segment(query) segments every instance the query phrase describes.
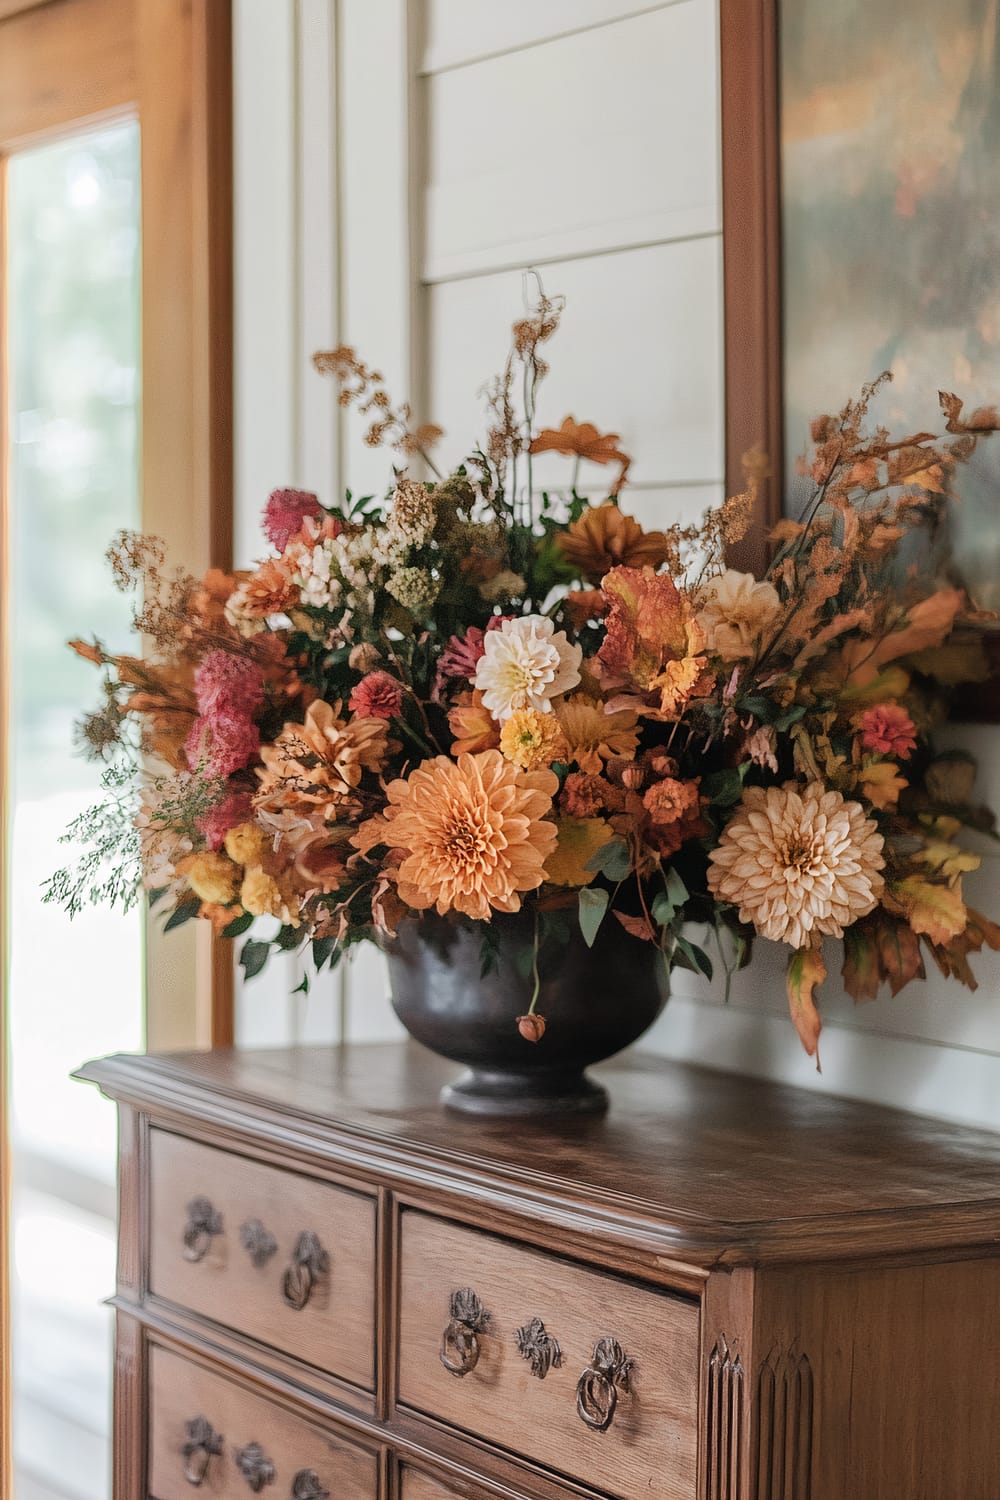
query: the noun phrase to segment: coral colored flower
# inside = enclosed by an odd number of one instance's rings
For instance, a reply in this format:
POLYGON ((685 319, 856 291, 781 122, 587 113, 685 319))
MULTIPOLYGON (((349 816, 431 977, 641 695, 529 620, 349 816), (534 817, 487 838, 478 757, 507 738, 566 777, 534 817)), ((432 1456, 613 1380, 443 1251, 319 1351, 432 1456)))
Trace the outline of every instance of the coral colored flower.
POLYGON ((558 720, 551 714, 543 714, 534 709, 529 708, 515 711, 503 726, 500 736, 500 748, 505 758, 525 770, 551 765, 553 761, 565 759, 567 755, 567 746, 558 720))
POLYGON ((456 757, 464 753, 476 753, 498 747, 500 742, 500 732, 498 724, 483 703, 481 694, 477 692, 462 695, 460 700, 448 711, 449 726, 455 738, 451 748, 451 754, 456 757))
POLYGON ((765 581, 759 581, 751 574, 729 569, 707 582, 701 609, 696 617, 705 634, 708 650, 728 662, 750 659, 756 654, 769 635, 781 610, 780 599, 772 584, 765 581))
POLYGON ((567 814, 578 819, 589 819, 606 807, 605 795, 610 789, 600 776, 582 772, 571 772, 565 779, 560 796, 560 803, 567 814))
POLYGON ((685 782, 667 777, 648 788, 643 797, 643 802, 653 822, 659 825, 668 825, 690 816, 698 811, 700 804, 699 790, 700 778, 685 782))
POLYGON ((557 705, 556 713, 569 749, 569 759, 575 761, 582 771, 597 774, 602 768, 602 763, 616 756, 631 756, 635 751, 638 741, 636 712, 629 710, 606 713, 602 702, 577 692, 557 705))
POLYGON ((620 438, 618 434, 601 434, 592 423, 576 423, 572 416, 566 416, 559 429, 542 429, 531 443, 530 452, 534 454, 552 451, 568 456, 576 456, 601 465, 616 461, 622 466, 617 484, 619 488, 626 477, 632 459, 619 448, 620 438))
POLYGON ((261 563, 239 589, 239 612, 247 619, 266 619, 272 615, 285 614, 299 603, 301 595, 299 587, 292 578, 288 563, 283 559, 268 559, 261 563))
POLYGON ((442 678, 466 678, 471 681, 475 676, 477 667, 485 649, 485 632, 476 626, 470 626, 463 637, 456 634, 451 636, 440 657, 438 671, 442 678))
POLYGON ((323 513, 316 494, 295 489, 276 489, 270 495, 265 507, 263 517, 263 529, 268 539, 279 553, 283 553, 290 539, 300 531, 306 518, 319 518, 323 513))
POLYGON ((375 718, 388 720, 399 716, 402 706, 402 689, 398 681, 385 671, 376 671, 368 674, 353 688, 348 705, 351 711, 362 718, 375 718))
POLYGON ((379 718, 358 718, 348 723, 339 717, 340 706, 318 701, 310 705, 303 724, 287 723, 272 745, 264 746, 261 755, 263 766, 258 772, 260 783, 254 805, 269 813, 296 812, 304 816, 321 815, 334 822, 366 771, 381 771, 387 752, 387 725, 379 718))
POLYGON ((226 777, 245 767, 257 756, 260 746, 260 737, 258 727, 246 718, 224 711, 218 711, 210 718, 203 717, 195 720, 185 743, 185 754, 189 768, 209 776, 226 777))
POLYGON ((243 791, 231 791, 217 804, 198 818, 197 825, 209 848, 214 851, 221 849, 230 831, 245 821, 251 814, 251 802, 250 793, 243 791))
POLYGON ((245 658, 222 650, 213 650, 206 655, 195 672, 194 683, 199 712, 203 717, 212 718, 222 714, 252 718, 263 702, 264 695, 262 678, 259 666, 245 658))
POLYGON ((664 533, 659 531, 645 532, 636 520, 623 512, 612 501, 589 509, 563 531, 557 533, 557 544, 564 557, 588 583, 596 585, 614 568, 623 565, 639 568, 648 566, 656 569, 669 558, 671 547, 664 533))
POLYGON ((581 646, 569 643, 565 632, 555 630, 551 620, 543 616, 530 615, 506 620, 499 630, 487 633, 484 643, 484 653, 477 666, 475 684, 490 712, 503 723, 517 709, 530 707, 548 713, 553 701, 580 683, 581 646))
POLYGON ((800 950, 824 935, 843 937, 843 930, 874 909, 883 890, 884 840, 859 803, 845 800, 841 793, 814 782, 809 785, 744 789, 741 804, 709 858, 708 885, 717 899, 736 905, 741 921, 752 924, 760 935, 800 950))
POLYGON ((906 710, 900 705, 891 702, 876 705, 865 710, 861 717, 862 743, 867 750, 880 754, 906 759, 911 755, 917 744, 915 725, 906 710))
POLYGON ((551 771, 520 772, 495 749, 476 755, 461 755, 456 762, 440 756, 419 765, 406 780, 396 780, 388 785, 385 841, 407 852, 398 870, 397 890, 401 899, 417 911, 435 907, 441 915, 455 909, 476 920, 488 920, 494 910, 513 912, 520 910, 522 893, 538 888, 544 878, 544 863, 556 839, 556 825, 546 819, 559 781, 551 771))

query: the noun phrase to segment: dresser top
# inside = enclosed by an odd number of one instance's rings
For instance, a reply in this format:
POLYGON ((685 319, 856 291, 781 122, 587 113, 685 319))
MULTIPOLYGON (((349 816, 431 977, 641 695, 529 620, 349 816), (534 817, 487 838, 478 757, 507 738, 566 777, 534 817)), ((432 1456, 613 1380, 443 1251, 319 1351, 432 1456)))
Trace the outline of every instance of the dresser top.
POLYGON ((635 1055, 594 1069, 612 1094, 608 1116, 541 1123, 486 1120, 443 1109, 437 1092, 456 1070, 411 1043, 111 1057, 86 1065, 79 1074, 115 1097, 168 1117, 198 1120, 219 1134, 268 1140, 307 1159, 325 1159, 384 1180, 444 1193, 523 1217, 610 1237, 660 1259, 695 1265, 931 1254, 973 1248, 1000 1255, 1000 1134, 730 1074, 635 1055))

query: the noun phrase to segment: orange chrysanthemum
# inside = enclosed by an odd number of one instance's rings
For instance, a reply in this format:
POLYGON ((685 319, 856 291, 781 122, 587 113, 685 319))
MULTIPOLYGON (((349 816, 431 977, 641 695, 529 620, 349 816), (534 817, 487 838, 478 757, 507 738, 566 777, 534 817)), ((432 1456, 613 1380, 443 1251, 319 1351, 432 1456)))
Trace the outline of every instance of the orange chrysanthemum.
POLYGON ((242 587, 243 613, 256 618, 266 618, 271 615, 284 613, 298 604, 300 599, 300 588, 292 581, 288 567, 281 560, 267 559, 250 576, 242 587))
POLYGON ((602 703, 583 694, 572 694, 556 706, 556 714, 569 748, 569 757, 583 771, 596 774, 601 771, 603 762, 615 756, 633 756, 638 742, 637 715, 629 709, 606 714, 602 703))
POLYGON ((333 823, 366 771, 379 772, 387 755, 387 722, 377 718, 356 719, 348 724, 338 716, 340 706, 318 701, 309 707, 303 724, 287 723, 273 744, 261 748, 262 768, 257 771, 261 783, 254 803, 260 809, 274 813, 298 809, 305 816, 318 814, 333 823))
POLYGON ((544 865, 557 837, 555 823, 546 820, 559 779, 548 770, 520 772, 495 749, 476 755, 462 754, 455 763, 442 755, 418 766, 407 779, 389 783, 383 840, 407 852, 398 872, 398 896, 417 911, 435 907, 441 915, 456 910, 476 920, 489 920, 492 911, 514 912, 520 910, 522 893, 538 888, 544 878, 544 865))
POLYGON ((563 555, 585 580, 596 586, 615 566, 658 567, 669 558, 671 550, 667 537, 660 531, 645 532, 635 519, 622 511, 611 501, 588 509, 557 536, 558 545, 563 555))

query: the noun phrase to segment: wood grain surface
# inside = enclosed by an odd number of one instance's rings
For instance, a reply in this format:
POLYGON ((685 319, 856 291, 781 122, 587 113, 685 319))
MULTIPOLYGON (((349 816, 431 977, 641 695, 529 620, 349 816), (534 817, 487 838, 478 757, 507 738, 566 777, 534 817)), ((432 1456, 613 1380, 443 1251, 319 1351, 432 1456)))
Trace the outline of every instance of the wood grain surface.
POLYGON ((373 1199, 213 1149, 169 1132, 153 1130, 150 1145, 151 1260, 150 1289, 155 1296, 187 1308, 370 1390, 374 1384, 375 1268, 375 1209, 373 1199), (295 1243, 304 1230, 317 1234, 329 1260, 329 1270, 320 1277, 306 1305, 299 1310, 289 1307, 282 1296, 282 1278, 291 1262, 295 1243), (190 1201, 198 1197, 206 1197, 222 1218, 222 1232, 213 1236, 207 1253, 198 1261, 185 1260, 182 1241, 190 1201), (257 1219, 276 1240, 276 1250, 258 1267, 240 1241, 240 1226, 257 1219))
POLYGON ((222 1453, 210 1458, 200 1492, 224 1500, 244 1500, 251 1491, 235 1460, 238 1451, 257 1442, 273 1465, 274 1476, 264 1492, 290 1498, 294 1476, 303 1469, 314 1471, 324 1489, 338 1500, 378 1500, 378 1467, 375 1455, 288 1413, 224 1377, 161 1347, 149 1350, 150 1417, 149 1500, 180 1500, 191 1493, 191 1483, 185 1479, 183 1449, 187 1422, 202 1415, 222 1440, 222 1453))

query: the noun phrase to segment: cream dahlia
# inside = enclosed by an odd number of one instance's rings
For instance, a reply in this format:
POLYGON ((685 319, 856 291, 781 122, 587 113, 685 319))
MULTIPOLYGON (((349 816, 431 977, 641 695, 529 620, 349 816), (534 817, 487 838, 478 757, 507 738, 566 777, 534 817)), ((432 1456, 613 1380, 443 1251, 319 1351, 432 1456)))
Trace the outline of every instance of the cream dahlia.
POLYGON ((720 575, 709 580, 697 619, 706 636, 708 650, 726 661, 746 660, 754 656, 781 609, 779 595, 770 583, 758 580, 751 574, 728 569, 720 575))
POLYGON ((487 632, 484 641, 484 652, 476 667, 475 685, 493 716, 503 722, 517 709, 533 708, 542 713, 549 712, 552 702, 580 683, 581 646, 569 642, 565 632, 555 630, 551 620, 538 614, 505 620, 499 630, 487 632))
POLYGON ((738 907, 741 921, 752 924, 760 935, 800 949, 824 935, 842 937, 844 929, 873 910, 883 889, 883 839, 859 803, 846 801, 841 793, 814 782, 809 785, 745 789, 741 806, 724 831, 719 845, 711 854, 707 883, 715 896, 738 907))
MULTIPOLYGON (((477 920, 489 920, 492 910, 514 912, 520 909, 522 893, 537 888, 544 880, 544 863, 558 835, 554 822, 546 821, 559 780, 550 770, 520 771, 494 749, 475 755, 463 754, 454 762, 441 755, 418 766, 406 780, 395 780, 387 788, 386 827, 379 840, 407 852, 398 870, 398 894, 407 905, 420 911, 434 906, 441 915, 455 909, 477 920)), ((364 824, 358 836, 364 842, 364 824)))

